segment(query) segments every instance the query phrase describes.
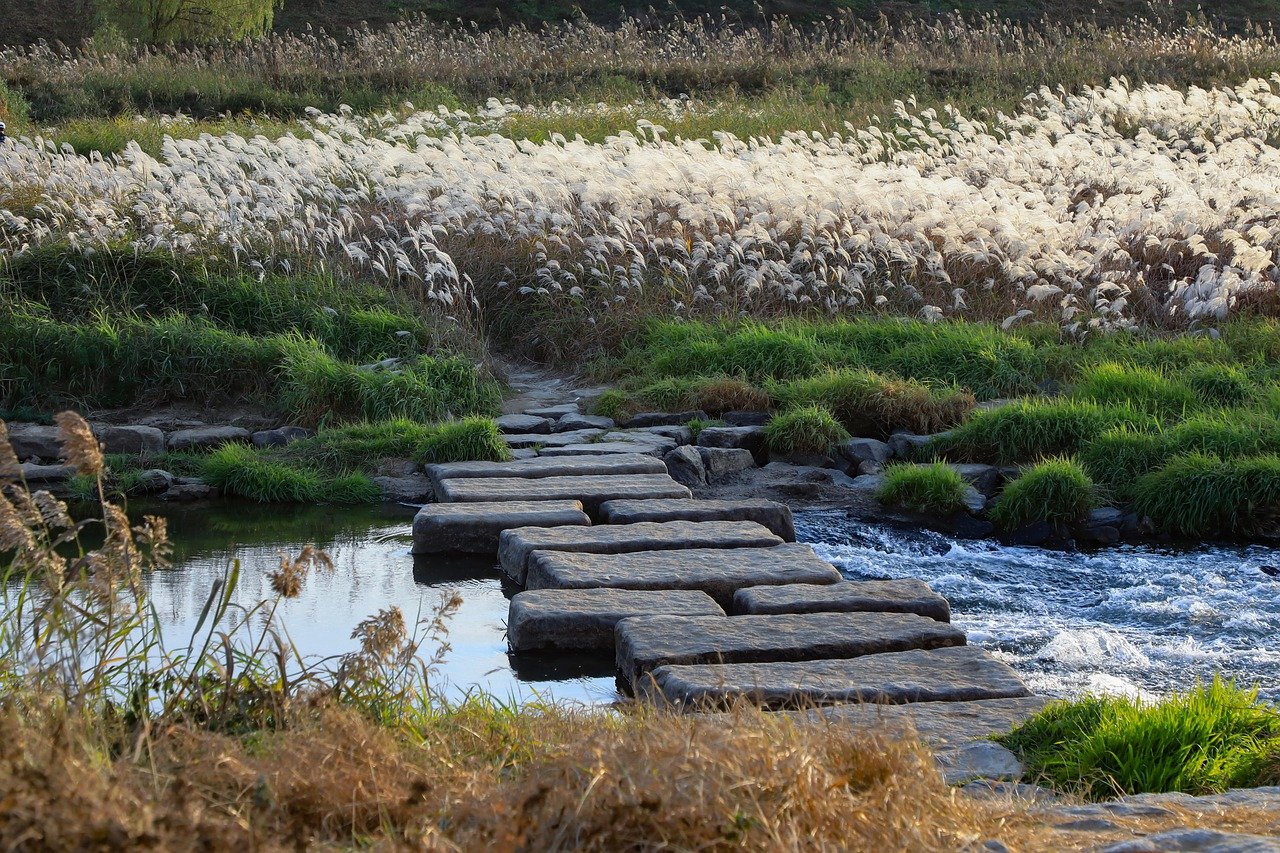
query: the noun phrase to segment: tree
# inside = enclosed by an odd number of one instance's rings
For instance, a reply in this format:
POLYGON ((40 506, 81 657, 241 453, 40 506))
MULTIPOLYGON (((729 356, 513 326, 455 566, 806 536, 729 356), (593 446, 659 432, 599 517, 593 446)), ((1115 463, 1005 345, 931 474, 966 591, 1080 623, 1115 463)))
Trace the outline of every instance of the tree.
POLYGON ((238 39, 265 33, 271 28, 276 8, 282 4, 282 0, 108 0, 108 16, 127 34, 151 42, 206 41, 225 39, 238 39))

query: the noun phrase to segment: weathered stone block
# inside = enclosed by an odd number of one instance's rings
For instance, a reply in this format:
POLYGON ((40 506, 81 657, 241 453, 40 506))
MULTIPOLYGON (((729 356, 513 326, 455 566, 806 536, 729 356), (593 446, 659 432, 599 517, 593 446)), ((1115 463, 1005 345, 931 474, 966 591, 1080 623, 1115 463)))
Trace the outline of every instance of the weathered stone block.
POLYGON ((947 600, 933 591, 926 582, 916 579, 847 582, 818 586, 799 584, 755 587, 742 590, 735 596, 732 612, 740 614, 764 614, 838 612, 894 612, 913 613, 943 622, 950 622, 950 610, 947 600))
POLYGON ((560 501, 428 504, 416 514, 413 524, 413 554, 458 552, 496 554, 500 535, 504 530, 533 526, 549 528, 564 526, 589 526, 590 520, 577 500, 560 501))
POLYGON ((751 521, 766 527, 785 542, 794 542, 796 538, 792 512, 786 505, 763 499, 725 500, 624 500, 608 501, 600 507, 602 520, 614 524, 631 524, 639 522, 692 521, 751 521))
POLYGON ((664 474, 608 475, 549 477, 536 479, 520 478, 485 478, 449 479, 441 481, 435 497, 442 502, 468 502, 580 500, 589 514, 595 515, 603 502, 620 497, 645 498, 691 498, 689 490, 664 474))
POLYGON ((168 446, 170 450, 195 450, 212 449, 229 442, 248 442, 252 439, 249 431, 241 427, 227 426, 209 426, 176 431, 168 436, 168 446))
POLYGON ((425 466, 425 472, 435 486, 448 479, 503 478, 536 478, 572 476, 630 474, 663 474, 667 470, 661 461, 648 456, 633 453, 624 455, 612 455, 604 459, 570 457, 566 458, 553 458, 546 456, 508 462, 495 462, 477 461, 433 464, 425 466))
POLYGON ((702 591, 639 591, 599 588, 579 590, 530 590, 519 593, 512 598, 508 615, 507 636, 512 649, 518 652, 545 649, 613 651, 615 627, 620 620, 635 616, 673 614, 724 618, 724 611, 702 591))

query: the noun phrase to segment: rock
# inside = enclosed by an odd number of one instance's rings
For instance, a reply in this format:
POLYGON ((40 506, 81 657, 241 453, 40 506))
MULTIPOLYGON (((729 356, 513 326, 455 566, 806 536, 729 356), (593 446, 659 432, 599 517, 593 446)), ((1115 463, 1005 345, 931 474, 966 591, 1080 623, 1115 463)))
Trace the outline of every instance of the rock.
POLYGON ((618 623, 616 637, 616 658, 619 674, 629 684, 662 665, 679 664, 800 661, 855 657, 881 653, 965 645, 965 633, 950 625, 911 613, 826 612, 822 613, 719 617, 671 615, 630 617, 618 623))
POLYGON ((58 437, 58 428, 54 426, 26 423, 8 423, 7 427, 10 443, 16 456, 20 460, 36 459, 54 461, 62 458, 62 447, 58 437))
POLYGON ((1120 541, 1121 535, 1119 528, 1109 526, 1092 526, 1083 528, 1078 531, 1077 535, 1081 541, 1090 544, 1103 546, 1116 545, 1120 541))
POLYGON ((912 578, 897 580, 845 581, 828 585, 791 584, 755 587, 741 590, 735 597, 730 612, 737 614, 798 614, 828 612, 886 612, 915 614, 945 623, 950 621, 949 603, 923 581, 912 578))
POLYGON ((708 482, 714 483, 745 470, 756 467, 756 462, 750 451, 740 448, 697 447, 697 451, 701 457, 706 471, 708 482))
POLYGON ((985 497, 993 496, 998 492, 1004 481, 998 468, 994 466, 981 464, 950 464, 950 468, 985 497))
POLYGON ((1024 767, 1015 754, 1005 747, 992 741, 980 740, 937 752, 936 760, 943 773, 945 784, 956 785, 979 779, 1017 781, 1024 775, 1024 767))
POLYGON ((1124 515, 1122 511, 1113 507, 1102 507, 1090 511, 1085 522, 1085 526, 1090 527, 1094 527, 1109 526, 1117 528, 1121 526, 1124 515))
POLYGON ((255 447, 264 448, 285 446, 297 441, 303 440, 314 436, 314 431, 298 426, 283 426, 278 428, 253 432, 251 436, 251 440, 255 447))
POLYGON ((890 436, 888 443, 895 458, 906 460, 914 460, 921 451, 935 439, 950 434, 946 432, 932 435, 920 435, 903 432, 898 432, 890 436))
POLYGON ((694 521, 751 521, 767 528, 785 542, 794 542, 796 537, 792 513, 789 507, 776 502, 760 499, 734 500, 679 500, 635 500, 622 499, 605 502, 601 507, 601 518, 609 524, 631 524, 639 522, 694 521))
POLYGON ((561 432, 588 429, 610 430, 615 427, 615 422, 611 418, 573 413, 562 417, 551 427, 554 432, 561 432))
POLYGON ((723 414, 720 419, 728 426, 765 426, 771 418, 771 413, 764 411, 731 411, 723 414))
POLYGON ((166 446, 165 435, 160 429, 149 426, 92 424, 91 430, 102 446, 104 452, 140 456, 152 456, 164 453, 166 446))
POLYGON ((707 427, 701 430, 696 440, 697 446, 719 448, 740 448, 750 451, 758 464, 768 464, 768 454, 764 426, 727 427, 707 427))
POLYGON ((1042 545, 1051 539, 1055 533, 1053 526, 1046 521, 1036 521, 1025 525, 1012 532, 1009 537, 1009 544, 1017 546, 1038 546, 1042 545))
POLYGON ((173 502, 191 502, 216 499, 220 497, 220 491, 215 487, 199 482, 180 482, 176 481, 160 496, 162 500, 173 502))
POLYGON ((1103 848, 1102 853, 1280 853, 1280 839, 1273 836, 1265 836, 1228 832, 1214 829, 1198 828, 1182 828, 1153 834, 1139 839, 1124 841, 1103 848))
POLYGON ((691 421, 698 420, 705 421, 709 419, 705 412, 695 410, 689 411, 672 413, 654 412, 639 413, 624 421, 621 425, 625 428, 634 428, 664 426, 686 426, 691 421))
POLYGON ((616 624, 624 618, 649 615, 672 614, 725 618, 723 611, 705 592, 685 590, 665 591, 641 591, 598 588, 577 590, 530 590, 518 593, 511 600, 507 625, 507 636, 511 648, 516 652, 546 649, 613 651, 616 624))
POLYGON ((558 447, 544 448, 538 455, 544 458, 556 458, 590 456, 611 456, 621 454, 628 455, 643 454, 660 461, 663 456, 675 448, 674 443, 669 442, 662 444, 644 443, 629 441, 603 441, 599 442, 574 444, 558 447))
POLYGON ((662 458, 669 474, 675 481, 691 488, 695 488, 705 485, 707 481, 707 473, 702 458, 694 448, 687 446, 681 446, 670 451, 662 458))
POLYGON ((903 705, 844 705, 798 713, 801 718, 824 721, 830 724, 860 729, 908 731, 936 750, 949 749, 966 743, 1011 731, 1043 709, 1050 700, 1037 696, 959 702, 907 704, 903 705))
POLYGON ((987 500, 983 493, 971 485, 966 487, 965 491, 962 497, 962 501, 966 510, 975 515, 981 513, 985 507, 987 500))
MULTIPOLYGON (((634 551, 626 553, 594 553, 533 550, 528 557, 525 584, 529 589, 578 589, 603 587, 640 590, 699 589, 707 593, 723 607, 728 606, 737 590, 747 586, 790 583, 836 583, 840 575, 834 567, 817 557, 808 545, 779 544, 775 547, 760 547, 762 541, 758 539, 741 548, 717 548, 679 547, 667 550, 634 551)), ((749 525, 765 533, 763 527, 749 525)), ((703 525, 733 523, 709 522, 703 525)))
POLYGON ((510 454, 511 460, 516 461, 536 458, 540 455, 537 451, 529 448, 510 449, 510 454))
POLYGON ((637 692, 650 699, 661 699, 678 706, 698 708, 708 704, 723 705, 741 697, 768 708, 864 702, 902 703, 915 702, 946 702, 1019 697, 1031 695, 1012 669, 981 649, 969 646, 877 654, 848 659, 795 662, 678 665, 660 667, 637 684, 637 692))
POLYGON ((1015 799, 1039 803, 1050 803, 1059 800, 1058 795, 1050 789, 1032 784, 985 779, 976 779, 963 785, 960 789, 965 795, 978 799, 1015 799))
POLYGON ((68 465, 32 463, 24 463, 19 466, 23 477, 29 484, 38 484, 64 481, 69 479, 76 474, 75 467, 68 465))
POLYGON ((143 495, 151 495, 164 493, 172 487, 175 479, 170 472, 160 469, 150 469, 142 472, 129 492, 130 496, 143 495))
POLYGON ((603 443, 624 443, 633 445, 639 451, 646 451, 662 456, 684 443, 675 439, 645 431, 615 431, 603 435, 600 440, 603 443))
POLYGON ((693 439, 692 429, 686 425, 660 425, 658 426, 629 428, 623 432, 610 434, 607 438, 620 435, 628 437, 632 440, 641 439, 646 435, 656 436, 674 441, 679 445, 691 444, 693 439))
POLYGON ((407 503, 426 503, 434 500, 435 494, 430 480, 424 475, 415 473, 402 476, 377 476, 372 478, 372 482, 380 489, 384 501, 407 503))
POLYGON ((495 420, 500 432, 506 434, 549 434, 552 430, 553 421, 549 418, 526 414, 505 414, 495 420))
POLYGON ((833 469, 838 467, 834 459, 824 454, 806 453, 776 454, 770 451, 768 459, 772 462, 779 462, 800 467, 823 468, 833 469))
POLYGON ((480 502, 562 500, 581 500, 589 515, 595 516, 603 502, 623 496, 635 498, 688 498, 692 496, 688 488, 676 482, 665 474, 631 474, 549 477, 535 479, 521 478, 484 478, 448 479, 440 482, 435 498, 442 502, 480 502))
POLYGON ((878 476, 883 474, 884 470, 884 465, 874 461, 862 461, 857 464, 856 472, 851 469, 850 473, 856 476, 878 476))
POLYGON ((478 461, 431 464, 425 467, 425 473, 437 487, 443 480, 486 478, 535 478, 594 475, 635 474, 666 474, 666 469, 661 461, 644 455, 630 454, 597 459, 572 457, 564 458, 539 457, 509 462, 478 461))
POLYGON ((853 478, 848 486, 870 497, 874 497, 879 492, 885 481, 885 476, 882 474, 869 474, 853 478))
POLYGON ((695 522, 675 521, 660 523, 643 522, 623 525, 610 525, 587 528, 559 528, 545 529, 530 527, 504 531, 500 539, 499 560, 503 571, 518 583, 524 585, 529 562, 529 555, 536 550, 607 554, 689 548, 707 549, 712 548, 736 549, 759 547, 767 548, 782 544, 781 539, 759 525, 749 522, 695 522))
POLYGON ((586 443, 596 439, 602 435, 602 431, 594 429, 585 429, 553 434, 519 433, 503 434, 502 438, 507 445, 513 449, 557 447, 563 447, 568 445, 586 443))
POLYGON ((958 511, 947 517, 938 521, 938 523, 929 525, 933 529, 940 530, 962 539, 983 539, 992 536, 996 531, 995 524, 983 518, 977 518, 968 511, 958 511))
POLYGON ((252 439, 250 432, 244 428, 231 426, 209 426, 176 431, 169 436, 168 443, 169 450, 197 450, 212 449, 229 442, 248 442, 252 439))
POLYGON ((544 418, 555 422, 565 415, 578 414, 580 409, 577 403, 567 403, 553 406, 529 409, 525 411, 525 414, 535 417, 544 418))
POLYGON ((852 438, 839 446, 839 451, 841 455, 852 463, 872 462, 882 466, 892 458, 892 451, 888 443, 871 438, 852 438))
POLYGON ((505 530, 526 527, 553 528, 563 526, 590 526, 590 520, 577 500, 452 504, 427 504, 416 514, 413 524, 413 554, 460 552, 464 553, 497 554, 500 534, 505 530))

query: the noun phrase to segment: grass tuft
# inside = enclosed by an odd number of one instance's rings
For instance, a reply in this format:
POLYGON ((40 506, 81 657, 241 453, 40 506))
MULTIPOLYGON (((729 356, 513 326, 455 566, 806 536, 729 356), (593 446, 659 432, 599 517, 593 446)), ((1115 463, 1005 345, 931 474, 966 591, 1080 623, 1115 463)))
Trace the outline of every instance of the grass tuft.
POLYGON ((969 420, 929 447, 926 451, 965 461, 987 461, 1003 464, 1025 462, 1048 456, 1077 454, 1096 436, 1117 428, 1149 432, 1158 431, 1159 424, 1154 418, 1123 405, 1103 406, 1093 402, 1055 399, 1018 401, 998 408, 975 412, 969 420))
POLYGON ((1055 458, 1039 463, 1008 484, 996 500, 990 512, 993 521, 1006 530, 1012 530, 1032 522, 1071 523, 1079 520, 1098 504, 1093 480, 1073 459, 1055 458))
POLYGON ((505 461, 511 458, 511 452, 494 421, 486 418, 473 417, 437 425, 419 446, 414 459, 423 463, 440 463, 460 461, 505 461))
POLYGON ((1270 454, 1223 460, 1216 455, 1194 452, 1174 457, 1161 468, 1140 478, 1134 488, 1134 508, 1140 514, 1151 517, 1160 529, 1190 537, 1200 537, 1211 534, 1241 535, 1250 533, 1266 522, 1272 522, 1280 512, 1280 456, 1270 454))
POLYGON ((937 462, 925 465, 898 463, 888 466, 884 473, 885 481, 876 494, 876 499, 885 504, 901 506, 918 513, 948 515, 964 507, 963 501, 968 485, 956 471, 945 463, 937 462))
POLYGON ((820 454, 830 453, 833 447, 850 438, 849 434, 829 410, 817 405, 811 405, 791 409, 773 416, 765 428, 766 439, 771 450, 781 454, 805 453, 820 454))
POLYGON ((1152 369, 1134 365, 1106 362, 1086 369, 1074 390, 1074 397, 1107 406, 1126 405, 1138 411, 1166 420, 1178 419, 1197 406, 1196 396, 1186 384, 1168 378, 1152 369))

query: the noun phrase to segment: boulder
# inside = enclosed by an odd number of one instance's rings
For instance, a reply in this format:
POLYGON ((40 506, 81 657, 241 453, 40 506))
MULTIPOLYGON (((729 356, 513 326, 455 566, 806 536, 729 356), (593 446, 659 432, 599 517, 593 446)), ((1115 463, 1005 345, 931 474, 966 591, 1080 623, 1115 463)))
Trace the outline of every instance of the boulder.
POLYGON ((208 426, 204 427, 180 430, 171 434, 168 439, 169 450, 199 450, 212 449, 229 442, 248 442, 252 439, 250 432, 244 428, 231 426, 208 426))
POLYGON ((191 502, 216 499, 220 496, 220 490, 215 487, 199 482, 175 482, 160 496, 163 500, 173 502, 191 502))
POLYGON ((985 507, 987 499, 982 492, 970 484, 966 488, 962 497, 962 502, 966 510, 975 515, 981 513, 985 507))
POLYGON ((597 588, 577 590, 530 590, 518 593, 511 600, 507 624, 507 635, 510 646, 516 652, 547 649, 614 651, 615 626, 624 618, 651 615, 671 615, 724 617, 723 610, 706 593, 696 590, 644 591, 597 588))
POLYGON ((769 457, 770 462, 777 462, 802 467, 835 469, 839 467, 833 459, 825 454, 796 452, 788 454, 782 454, 770 452, 769 457))
POLYGON ((707 481, 707 472, 700 454, 693 448, 689 446, 680 446, 665 454, 663 460, 672 479, 681 484, 693 488, 705 485, 707 481))
POLYGON ((611 430, 616 426, 613 419, 605 417, 572 413, 562 417, 552 425, 553 432, 561 432, 585 429, 611 430))
POLYGON ((414 473, 401 476, 377 476, 372 478, 373 483, 380 489, 384 501, 421 504, 434 500, 434 491, 430 479, 423 475, 414 473))
POLYGON ((1043 521, 1036 521, 1027 524, 1013 531, 1009 537, 1009 544, 1017 546, 1039 546, 1049 541, 1055 534, 1055 530, 1050 523, 1043 521))
POLYGON ((764 426, 727 427, 708 427, 701 430, 697 439, 698 446, 720 448, 740 448, 750 451, 758 464, 768 464, 768 452, 764 426))
POLYGON ((871 438, 859 438, 855 437, 845 442, 839 446, 839 453, 852 464, 872 462, 882 466, 892 458, 892 451, 888 443, 871 438))
POLYGON ((673 441, 680 445, 691 444, 693 440, 693 433, 691 428, 686 425, 660 425, 658 426, 628 428, 622 435, 637 437, 648 435, 656 436, 673 441))
POLYGON ((982 464, 951 464, 950 467, 963 479, 983 495, 989 497, 997 493, 1004 480, 998 468, 994 466, 982 464))
POLYGON ((496 423, 500 432, 507 434, 547 434, 551 432, 553 423, 549 418, 525 414, 506 414, 496 419, 496 423))
POLYGON ((102 446, 104 452, 140 456, 151 456, 163 453, 166 446, 165 435, 161 430, 152 426, 91 424, 92 431, 102 446))
POLYGON ((547 419, 552 421, 556 421, 566 415, 579 413, 580 409, 577 403, 568 403, 559 405, 537 408, 532 408, 525 411, 526 415, 547 419))
POLYGON ((1108 525, 1083 527, 1077 534, 1080 540, 1086 543, 1101 546, 1107 546, 1117 544, 1121 538, 1121 533, 1118 528, 1108 525))
POLYGON ((708 482, 714 483, 739 472, 756 467, 756 462, 750 451, 739 448, 698 447, 697 451, 701 457, 705 468, 708 482))
POLYGON ((890 436, 888 443, 895 458, 909 460, 915 459, 920 452, 934 440, 949 433, 942 433, 931 435, 921 435, 902 432, 898 432, 890 436))
POLYGON ((633 428, 663 426, 685 426, 692 420, 710 420, 705 412, 695 410, 674 413, 658 412, 647 412, 634 415, 620 424, 625 428, 633 428))
POLYGON ((58 430, 56 426, 25 423, 8 423, 7 429, 11 445, 19 460, 37 459, 48 460, 57 460, 62 458, 62 447, 58 437, 58 430))
POLYGON ((720 419, 727 425, 732 426, 765 426, 771 417, 771 413, 764 411, 731 411, 723 414, 720 419))
POLYGON ((263 448, 272 447, 282 447, 297 441, 312 437, 315 433, 311 430, 297 426, 284 426, 268 430, 263 430, 252 433, 251 440, 255 447, 263 448))
POLYGON ((877 476, 883 474, 885 466, 877 462, 868 460, 857 463, 856 470, 851 467, 849 473, 855 477, 862 476, 877 476))
POLYGON ((980 779, 1018 782, 1024 774, 1024 768, 1017 756, 1004 746, 988 740, 977 740, 949 749, 940 751, 935 755, 946 785, 958 785, 980 779))
POLYGON ((1120 527, 1123 522, 1124 513, 1120 510, 1112 507, 1105 507, 1092 510, 1089 514, 1086 521, 1085 526, 1090 527, 1110 526, 1115 527, 1120 527))
POLYGON ((129 490, 129 495, 149 495, 162 494, 172 487, 175 478, 170 472, 160 469, 150 469, 140 473, 134 484, 129 490))
POLYGON ((20 466, 23 479, 30 484, 57 482, 69 479, 76 473, 75 468, 69 465, 32 463, 24 463, 20 466))

